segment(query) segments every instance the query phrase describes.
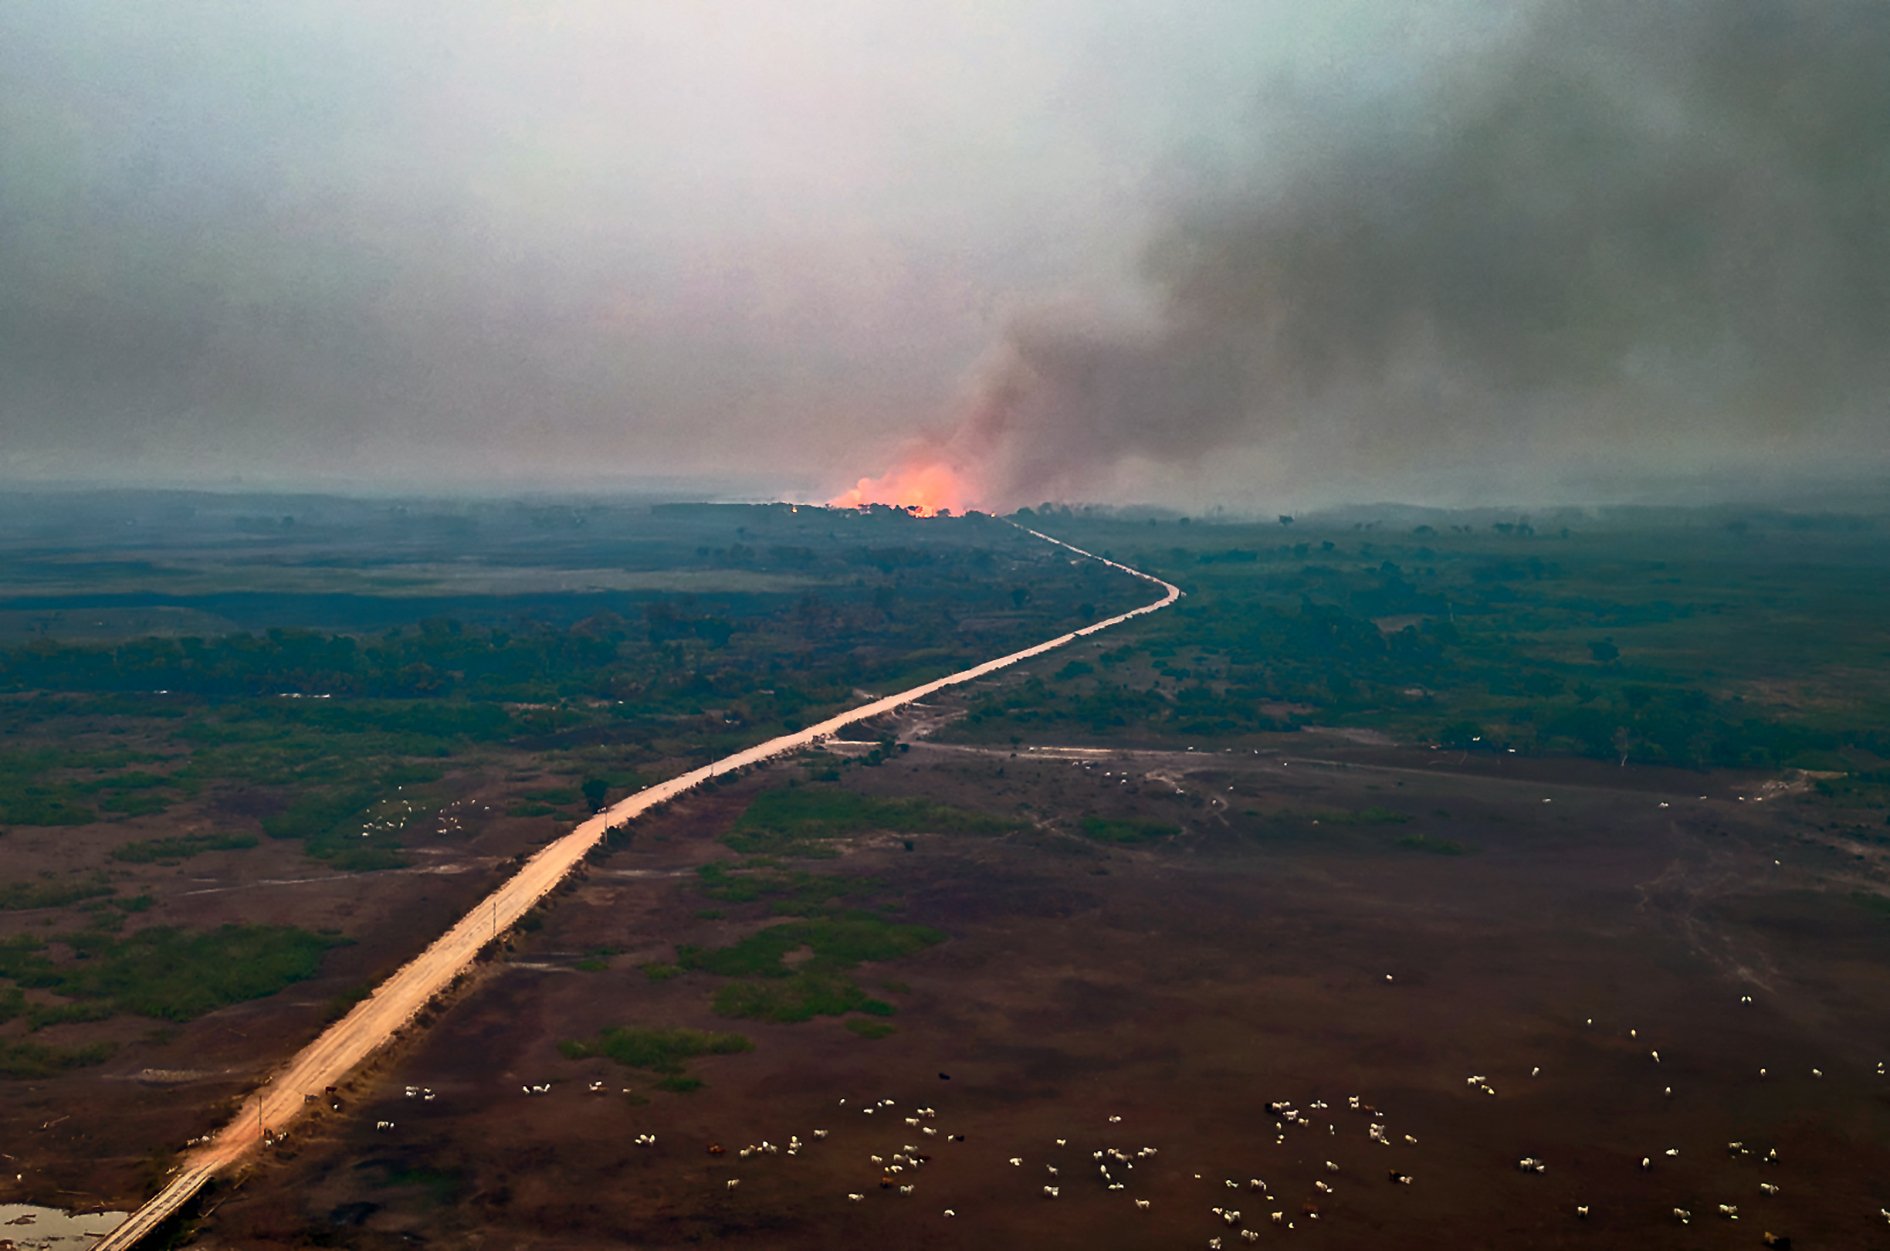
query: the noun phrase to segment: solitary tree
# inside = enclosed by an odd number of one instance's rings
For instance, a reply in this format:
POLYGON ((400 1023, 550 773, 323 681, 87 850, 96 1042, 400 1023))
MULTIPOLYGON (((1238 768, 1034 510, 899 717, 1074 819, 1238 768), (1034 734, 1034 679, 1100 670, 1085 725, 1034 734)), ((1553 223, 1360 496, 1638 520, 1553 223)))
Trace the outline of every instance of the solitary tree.
POLYGON ((603 810, 609 787, 607 781, 597 778, 586 778, 581 785, 581 792, 591 811, 598 812, 603 810))

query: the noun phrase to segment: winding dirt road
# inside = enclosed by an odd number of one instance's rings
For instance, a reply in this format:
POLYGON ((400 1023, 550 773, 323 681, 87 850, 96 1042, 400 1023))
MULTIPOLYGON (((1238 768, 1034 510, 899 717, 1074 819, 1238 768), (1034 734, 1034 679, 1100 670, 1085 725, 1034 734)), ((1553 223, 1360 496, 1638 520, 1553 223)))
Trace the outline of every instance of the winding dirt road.
POLYGON ((799 731, 763 742, 630 796, 589 819, 533 855, 514 875, 264 1082, 233 1120, 186 1156, 165 1187, 98 1243, 94 1251, 123 1251, 150 1234, 218 1174, 236 1164, 262 1145, 264 1130, 280 1134, 303 1112, 306 1097, 337 1083, 406 1024, 492 941, 560 883, 610 829, 680 796, 714 776, 804 748, 848 726, 888 713, 942 689, 974 680, 1173 604, 1183 593, 1173 584, 1025 527, 1032 536, 1161 587, 1164 595, 1151 603, 1007 655, 854 708, 799 731))

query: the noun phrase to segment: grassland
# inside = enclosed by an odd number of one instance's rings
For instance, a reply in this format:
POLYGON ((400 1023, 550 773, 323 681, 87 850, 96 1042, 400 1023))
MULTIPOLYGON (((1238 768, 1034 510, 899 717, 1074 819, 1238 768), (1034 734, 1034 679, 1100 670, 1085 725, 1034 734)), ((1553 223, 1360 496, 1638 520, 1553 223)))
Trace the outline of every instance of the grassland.
POLYGON ((290 984, 314 977, 325 953, 343 940, 285 926, 226 926, 195 932, 167 926, 145 928, 125 937, 98 928, 65 934, 50 942, 18 937, 0 945, 0 975, 25 988, 42 990, 89 1005, 94 1020, 120 1011, 170 1021, 187 1021, 222 1006, 267 996, 290 984))

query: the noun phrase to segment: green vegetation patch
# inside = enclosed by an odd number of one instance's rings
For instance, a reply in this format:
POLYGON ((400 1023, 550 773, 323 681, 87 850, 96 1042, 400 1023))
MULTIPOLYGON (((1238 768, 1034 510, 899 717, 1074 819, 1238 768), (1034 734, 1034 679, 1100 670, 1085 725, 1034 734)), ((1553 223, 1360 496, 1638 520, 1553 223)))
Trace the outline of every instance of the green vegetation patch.
POLYGON ((47 875, 38 880, 25 882, 0 883, 0 911, 9 911, 61 907, 77 902, 113 895, 114 889, 101 874, 56 876, 47 875))
POLYGON ((100 820, 100 809, 121 815, 141 815, 163 811, 170 797, 155 793, 175 786, 177 780, 167 775, 138 770, 124 771, 126 765, 153 760, 159 757, 120 748, 92 749, 81 747, 47 746, 0 752, 0 824, 52 826, 87 824, 100 820))
POLYGON ((560 1044, 559 1050, 567 1058, 575 1060, 603 1056, 625 1066, 655 1072, 669 1078, 684 1078, 686 1061, 708 1055, 732 1055, 754 1050, 752 1039, 738 1033, 704 1031, 685 1028, 618 1027, 602 1031, 593 1040, 569 1040, 560 1044))
POLYGON ((1178 825, 1152 820, 1125 818, 1107 818, 1090 814, 1080 822, 1079 829, 1083 836, 1094 841, 1122 845, 1133 845, 1159 842, 1179 835, 1183 832, 1178 825))
POLYGON ((392 782, 377 780, 366 784, 326 788, 312 787, 299 793, 283 811, 262 820, 263 832, 271 838, 300 840, 308 854, 344 870, 367 871, 405 866, 395 831, 376 828, 363 837, 364 817, 374 811, 397 786, 392 782))
POLYGON ((883 1039, 896 1031, 896 1027, 887 1021, 861 1017, 848 1019, 844 1024, 847 1029, 860 1037, 871 1040, 883 1039))
POLYGON ((678 948, 678 964, 724 976, 788 977, 791 971, 783 959, 806 948, 813 954, 805 963, 846 970, 863 962, 887 960, 914 953, 944 940, 944 934, 927 927, 890 922, 869 913, 852 913, 829 917, 813 918, 771 925, 730 946, 706 951, 691 947, 678 948))
POLYGON ((839 1016, 855 1012, 876 1016, 892 1015, 894 1008, 886 1002, 871 997, 845 974, 829 969, 806 968, 779 980, 736 980, 723 985, 713 999, 716 1012, 725 1017, 784 1023, 801 1023, 819 1016, 839 1016))
POLYGON ((46 989, 71 999, 104 1001, 118 1010, 173 1021, 190 1020, 222 1006, 264 997, 317 974, 326 951, 347 941, 286 926, 226 925, 210 931, 192 932, 170 927, 153 927, 123 938, 97 929, 64 936, 58 941, 70 949, 71 959, 55 960, 45 944, 32 940, 14 940, 0 946, 0 974, 22 986, 46 989))
POLYGON ((807 853, 809 843, 875 830, 906 834, 926 832, 973 834, 1000 834, 1018 828, 1014 821, 921 799, 881 799, 827 786, 780 787, 758 793, 724 841, 732 848, 745 854, 807 853))
POLYGON ((429 1203, 438 1206, 448 1206, 457 1198, 464 1186, 464 1176, 457 1170, 431 1168, 390 1161, 375 1161, 372 1166, 381 1170, 380 1187, 391 1189, 409 1189, 421 1192, 429 1203))
POLYGON ((33 1079, 49 1077, 66 1070, 98 1064, 109 1058, 115 1049, 110 1044, 100 1043, 67 1048, 14 1039, 0 1039, 0 1077, 33 1079))
POLYGON ((255 847, 259 840, 252 835, 226 833, 222 834, 198 834, 134 841, 117 847, 110 853, 113 859, 129 863, 176 864, 203 853, 226 850, 241 850, 255 847))
POLYGON ((909 955, 944 940, 944 934, 927 927, 890 922, 868 913, 855 912, 783 923, 767 927, 731 946, 707 951, 691 947, 678 948, 679 965, 735 979, 718 990, 714 1000, 715 1011, 727 1017, 788 1023, 857 1012, 878 1016, 892 1015, 893 1006, 868 995, 847 973, 859 964, 909 955))
POLYGON ((110 1004, 98 1002, 71 1002, 58 1004, 35 1004, 28 1007, 24 1013, 29 1031, 37 1031, 54 1025, 91 1022, 108 1019, 115 1014, 110 1004))
POLYGON ((87 824, 97 820, 97 813, 64 788, 40 785, 4 786, 4 778, 0 776, 0 822, 9 825, 51 826, 87 824))

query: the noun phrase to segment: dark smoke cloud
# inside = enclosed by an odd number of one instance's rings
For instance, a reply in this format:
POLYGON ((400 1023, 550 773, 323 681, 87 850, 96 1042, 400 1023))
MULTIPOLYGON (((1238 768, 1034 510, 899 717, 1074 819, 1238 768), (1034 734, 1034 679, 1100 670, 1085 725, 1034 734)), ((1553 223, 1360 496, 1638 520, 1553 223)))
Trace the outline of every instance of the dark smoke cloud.
POLYGON ((1309 480, 1368 481, 1389 492, 1498 496, 1550 491, 1573 476, 1737 472, 1765 463, 1812 471, 1886 460, 1890 421, 1890 7, 1877 0, 1619 0, 1547 6, 1490 49, 1340 118, 1289 88, 1267 94, 1256 138, 1266 176, 1227 175, 1194 188, 1150 250, 1147 269, 1162 297, 1156 327, 1115 333, 1039 319, 1014 330, 943 449, 1001 506, 1106 492, 1136 463, 1166 464, 1209 477, 1250 450, 1256 485, 1306 495, 1309 480))

